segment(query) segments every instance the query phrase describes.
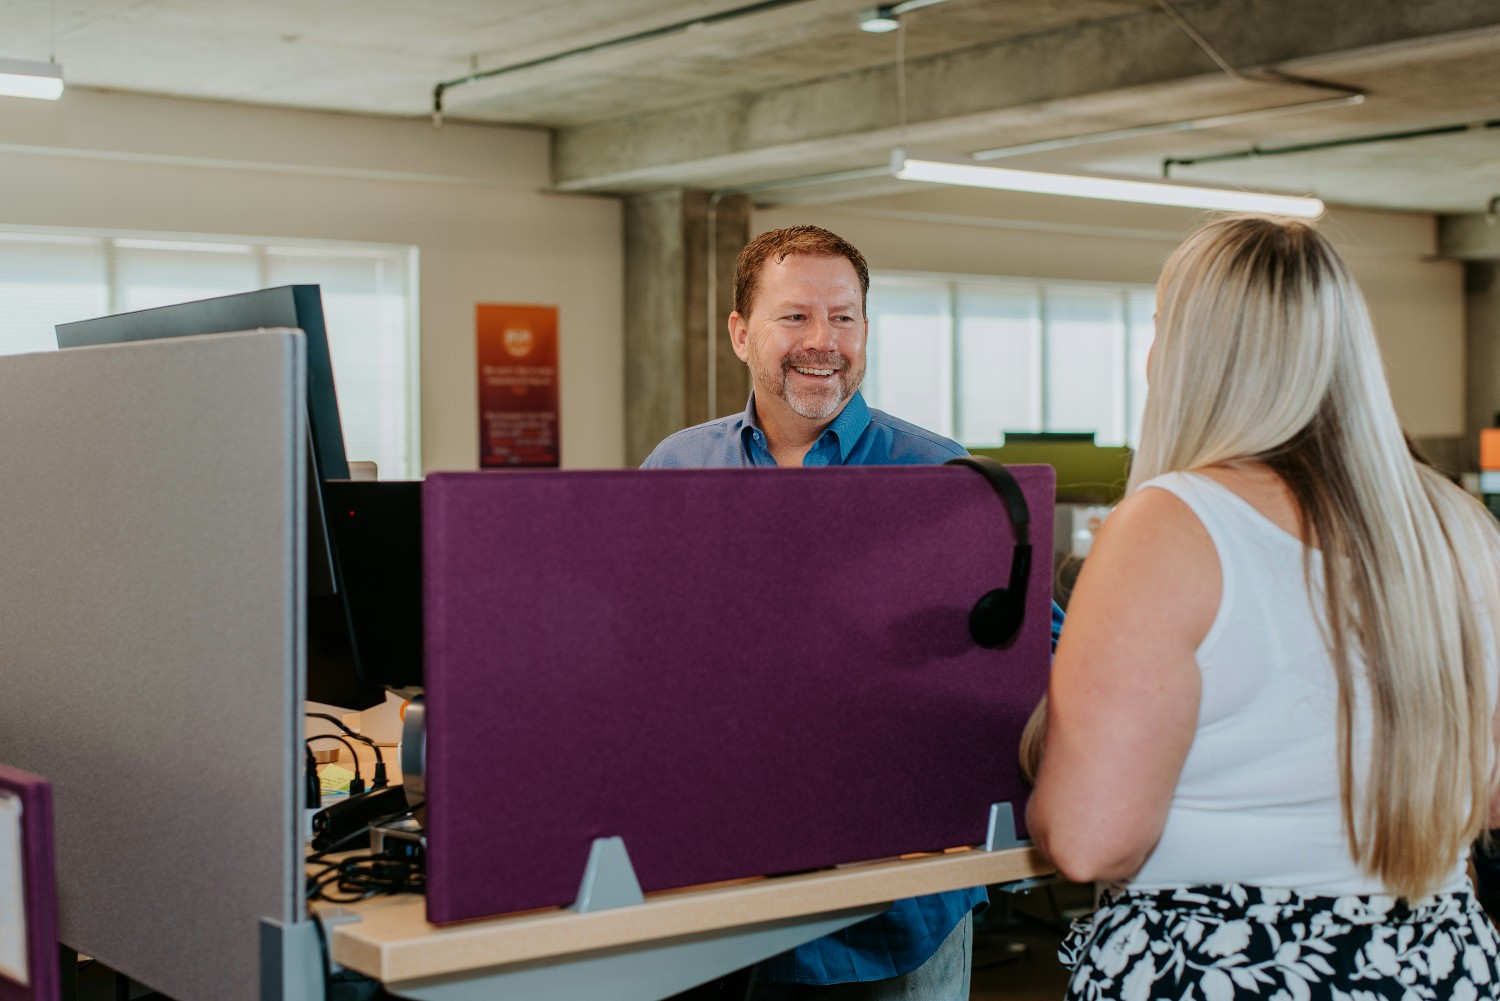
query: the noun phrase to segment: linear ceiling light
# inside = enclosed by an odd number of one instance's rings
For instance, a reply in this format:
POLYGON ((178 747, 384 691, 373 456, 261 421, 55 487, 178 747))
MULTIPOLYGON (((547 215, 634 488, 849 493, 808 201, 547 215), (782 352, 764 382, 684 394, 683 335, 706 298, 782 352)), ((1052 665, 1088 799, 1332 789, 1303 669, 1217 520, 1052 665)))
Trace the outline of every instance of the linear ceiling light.
POLYGON ((7 59, 0 59, 0 96, 23 97, 50 100, 57 100, 63 92, 64 86, 61 66, 52 62, 42 62, 7 59))
POLYGON ((1228 211, 1246 211, 1314 218, 1322 214, 1325 205, 1318 198, 1257 193, 1225 189, 1002 168, 968 162, 909 157, 898 149, 892 158, 892 172, 900 179, 1024 192, 1228 211))

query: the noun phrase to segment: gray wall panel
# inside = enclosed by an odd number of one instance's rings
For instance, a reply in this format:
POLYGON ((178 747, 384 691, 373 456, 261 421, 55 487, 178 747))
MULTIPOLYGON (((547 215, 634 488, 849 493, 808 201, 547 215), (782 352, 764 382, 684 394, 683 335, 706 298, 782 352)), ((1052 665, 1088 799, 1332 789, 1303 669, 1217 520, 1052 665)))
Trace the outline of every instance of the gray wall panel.
POLYGON ((301 794, 295 742, 300 733, 303 452, 305 444, 301 334, 281 331, 179 339, 0 358, 0 759, 50 778, 54 784, 62 938, 66 943, 180 1001, 250 1001, 258 997, 258 921, 300 918, 297 824, 301 794))

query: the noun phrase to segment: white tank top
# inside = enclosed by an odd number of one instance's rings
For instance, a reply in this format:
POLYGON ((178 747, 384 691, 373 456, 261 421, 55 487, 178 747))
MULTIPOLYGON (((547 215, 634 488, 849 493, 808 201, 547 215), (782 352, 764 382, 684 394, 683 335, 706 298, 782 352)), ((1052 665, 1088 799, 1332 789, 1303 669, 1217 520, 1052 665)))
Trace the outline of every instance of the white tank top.
MULTIPOLYGON (((1304 576, 1304 545, 1226 487, 1202 475, 1172 472, 1143 485, 1168 491, 1183 501, 1205 526, 1217 551, 1223 581, 1219 611, 1195 655, 1203 680, 1196 733, 1172 799, 1161 839, 1139 873, 1125 884, 1134 889, 1164 889, 1190 885, 1231 883, 1288 888, 1319 895, 1376 894, 1387 892, 1379 879, 1363 874, 1352 860, 1342 824, 1338 755, 1338 696, 1333 665, 1319 626, 1322 615, 1304 576)), ((1354 775, 1366 774, 1370 722, 1367 714, 1356 719, 1354 775)), ((1456 890, 1466 884, 1466 857, 1458 859, 1443 890, 1456 890)), ((1313 579, 1321 576, 1320 556, 1313 553, 1313 579)))

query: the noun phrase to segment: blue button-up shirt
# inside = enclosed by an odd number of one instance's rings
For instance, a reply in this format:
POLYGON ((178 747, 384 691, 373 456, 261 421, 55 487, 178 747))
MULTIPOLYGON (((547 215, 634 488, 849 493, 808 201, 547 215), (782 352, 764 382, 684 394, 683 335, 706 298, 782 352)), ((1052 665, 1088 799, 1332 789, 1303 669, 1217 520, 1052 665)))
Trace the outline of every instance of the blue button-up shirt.
MULTIPOLYGON (((988 905, 984 887, 975 888, 897 901, 888 911, 766 961, 768 981, 825 984, 879 980, 904 975, 924 964, 967 912, 988 905)), ((868 406, 857 391, 805 455, 803 466, 938 464, 968 454, 962 445, 868 406)), ((643 468, 706 468, 772 466, 776 464, 757 419, 753 393, 745 412, 680 431, 661 442, 643 464, 643 468)), ((1063 614, 1054 603, 1052 627, 1054 649, 1063 614)))
MULTIPOLYGON (((962 446, 939 435, 869 407, 857 391, 807 453, 802 464, 807 467, 842 465, 904 465, 937 464, 968 454, 962 446)), ((776 464, 756 415, 753 393, 744 413, 685 429, 663 440, 643 464, 643 468, 703 468, 772 466, 776 464)))

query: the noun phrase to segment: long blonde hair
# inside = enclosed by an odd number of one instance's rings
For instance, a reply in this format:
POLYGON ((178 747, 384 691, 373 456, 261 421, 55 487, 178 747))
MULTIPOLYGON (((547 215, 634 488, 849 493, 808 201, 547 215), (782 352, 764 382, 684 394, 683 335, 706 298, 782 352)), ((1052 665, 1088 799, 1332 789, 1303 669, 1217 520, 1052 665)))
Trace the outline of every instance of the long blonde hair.
POLYGON ((1493 624, 1500 621, 1500 537, 1490 513, 1431 468, 1413 458, 1397 421, 1365 302, 1331 244, 1304 221, 1242 216, 1215 221, 1192 235, 1168 262, 1161 278, 1150 390, 1127 493, 1159 474, 1241 460, 1262 462, 1280 475, 1295 499, 1303 529, 1309 593, 1323 598, 1324 630, 1337 676, 1342 809, 1351 855, 1363 871, 1380 878, 1391 892, 1411 900, 1435 891, 1485 824, 1493 780, 1493 624), (1355 713, 1367 707, 1372 725, 1368 770, 1356 776, 1355 713), (1312 544, 1322 552, 1321 576, 1315 574, 1312 544))

